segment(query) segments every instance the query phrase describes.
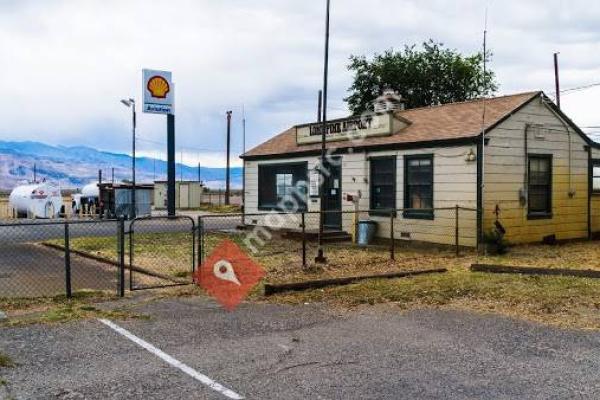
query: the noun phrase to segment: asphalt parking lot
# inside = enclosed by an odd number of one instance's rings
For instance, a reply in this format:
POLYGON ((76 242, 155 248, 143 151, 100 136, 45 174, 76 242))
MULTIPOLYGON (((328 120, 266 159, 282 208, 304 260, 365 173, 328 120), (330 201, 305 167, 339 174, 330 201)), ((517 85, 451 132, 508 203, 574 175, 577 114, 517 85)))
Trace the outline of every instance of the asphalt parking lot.
MULTIPOLYGON (((19 243, 1 243, 0 248, 0 293, 2 297, 52 296, 61 294, 65 294, 65 265, 64 252, 46 247, 39 244, 19 243)), ((72 290, 90 289, 95 290, 117 290, 118 280, 118 272, 116 267, 112 265, 95 261, 72 254, 71 261, 72 290)))
POLYGON ((138 310, 152 316, 147 320, 111 321, 152 348, 148 349, 96 319, 60 325, 7 328, 0 330, 0 349, 11 356, 18 366, 0 370, 6 396, 16 399, 225 399, 237 396, 252 399, 482 399, 547 399, 598 398, 600 394, 600 334, 555 329, 495 316, 451 311, 415 311, 403 314, 393 307, 336 312, 319 305, 289 306, 245 304, 230 314, 205 298, 163 300, 142 305, 138 310))

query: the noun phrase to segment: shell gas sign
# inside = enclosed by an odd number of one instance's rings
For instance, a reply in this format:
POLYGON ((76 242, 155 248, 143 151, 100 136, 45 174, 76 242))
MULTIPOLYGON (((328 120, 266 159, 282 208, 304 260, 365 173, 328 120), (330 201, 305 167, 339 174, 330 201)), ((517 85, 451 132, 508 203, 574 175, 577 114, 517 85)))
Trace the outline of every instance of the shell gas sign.
POLYGON ((174 114, 174 86, 172 80, 172 72, 155 70, 143 69, 143 101, 143 111, 147 113, 168 114, 174 114))

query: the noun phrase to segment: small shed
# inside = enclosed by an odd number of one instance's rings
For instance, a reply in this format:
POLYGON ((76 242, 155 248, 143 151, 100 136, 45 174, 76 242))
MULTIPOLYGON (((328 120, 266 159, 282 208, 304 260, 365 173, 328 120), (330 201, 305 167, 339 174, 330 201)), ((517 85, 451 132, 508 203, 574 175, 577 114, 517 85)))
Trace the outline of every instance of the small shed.
MULTIPOLYGON (((175 205, 177 209, 188 209, 199 208, 201 203, 203 190, 204 186, 202 182, 196 181, 177 181, 175 187, 175 205)), ((167 181, 156 181, 154 184, 154 204, 156 209, 167 209, 167 181)))
MULTIPOLYGON (((129 219, 133 217, 132 200, 132 184, 128 183, 121 183, 117 184, 109 183, 99 183, 100 214, 108 218, 114 218, 124 216, 129 219)), ((136 211, 135 216, 143 216, 150 215, 152 210, 152 203, 154 186, 150 184, 140 184, 135 186, 136 211)))

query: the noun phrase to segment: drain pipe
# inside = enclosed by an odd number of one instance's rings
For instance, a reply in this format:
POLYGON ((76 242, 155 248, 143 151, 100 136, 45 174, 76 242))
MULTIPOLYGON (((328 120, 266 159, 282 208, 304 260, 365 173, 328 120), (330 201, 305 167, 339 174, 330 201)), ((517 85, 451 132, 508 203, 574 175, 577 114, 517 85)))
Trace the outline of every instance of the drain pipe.
MULTIPOLYGON (((554 110, 552 106, 548 107, 551 111, 558 119, 565 129, 567 133, 568 137, 568 185, 569 189, 568 194, 570 198, 573 198, 576 193, 572 186, 572 148, 571 131, 560 115, 554 110)), ((542 96, 542 102, 545 102, 544 98, 542 96)))
POLYGON ((531 124, 527 123, 526 122, 524 130, 524 168, 523 187, 519 196, 519 200, 522 206, 526 206, 528 199, 528 180, 529 176, 528 171, 529 171, 528 160, 528 134, 531 124))

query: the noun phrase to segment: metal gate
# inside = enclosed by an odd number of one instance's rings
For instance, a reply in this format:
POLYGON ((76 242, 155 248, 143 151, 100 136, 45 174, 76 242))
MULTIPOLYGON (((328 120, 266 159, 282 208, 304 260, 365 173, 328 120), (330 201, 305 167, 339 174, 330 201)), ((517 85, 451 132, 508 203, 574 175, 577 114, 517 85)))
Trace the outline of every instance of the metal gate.
POLYGON ((139 290, 168 287, 192 284, 195 270, 197 249, 196 245, 197 233, 197 227, 194 219, 188 216, 160 216, 158 217, 142 217, 132 220, 126 233, 126 241, 128 241, 128 256, 129 282, 130 290, 139 290))

